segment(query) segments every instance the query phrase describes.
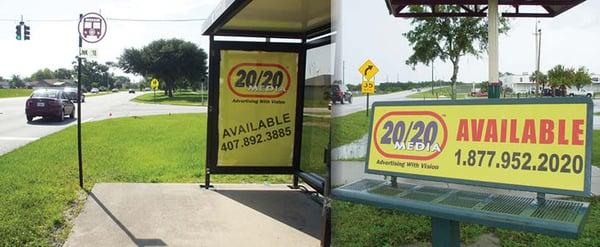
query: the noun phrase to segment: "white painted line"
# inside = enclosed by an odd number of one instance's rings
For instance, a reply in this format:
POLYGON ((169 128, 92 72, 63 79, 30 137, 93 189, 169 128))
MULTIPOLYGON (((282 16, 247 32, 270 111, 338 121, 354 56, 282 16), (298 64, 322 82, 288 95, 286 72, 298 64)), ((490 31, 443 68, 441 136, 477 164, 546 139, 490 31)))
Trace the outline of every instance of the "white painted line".
POLYGON ((90 118, 85 120, 81 123, 84 123, 89 122, 94 120, 96 118, 90 118))
POLYGON ((0 140, 13 141, 34 141, 39 139, 40 138, 32 137, 0 137, 0 140))

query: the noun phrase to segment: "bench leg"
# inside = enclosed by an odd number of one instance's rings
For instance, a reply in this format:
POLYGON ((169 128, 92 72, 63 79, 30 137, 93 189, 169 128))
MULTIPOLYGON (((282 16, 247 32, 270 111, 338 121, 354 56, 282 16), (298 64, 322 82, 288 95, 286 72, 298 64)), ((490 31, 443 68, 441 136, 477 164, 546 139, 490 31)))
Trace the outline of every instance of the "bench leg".
POLYGON ((460 247, 460 231, 459 222, 438 218, 431 218, 432 232, 432 247, 460 247))

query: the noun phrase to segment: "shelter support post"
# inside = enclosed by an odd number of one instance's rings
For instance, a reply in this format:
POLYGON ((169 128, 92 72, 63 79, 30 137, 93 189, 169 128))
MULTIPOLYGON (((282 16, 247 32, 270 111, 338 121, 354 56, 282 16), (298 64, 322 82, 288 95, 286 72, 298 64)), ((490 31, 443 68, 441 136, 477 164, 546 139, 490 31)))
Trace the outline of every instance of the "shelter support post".
POLYGON ((498 4, 498 0, 488 0, 488 55, 489 59, 488 66, 489 75, 488 86, 488 98, 499 98, 500 94, 501 86, 499 82, 499 70, 498 65, 499 61, 498 46, 498 33, 499 23, 498 4))
POLYGON ((293 174, 292 188, 295 189, 299 188, 299 178, 297 174, 293 174))
POLYGON ((432 229, 432 247, 460 247, 460 229, 459 222, 445 219, 432 217, 431 221, 432 229))
POLYGON ((203 186, 200 186, 206 189, 210 189, 211 185, 210 184, 210 168, 207 167, 205 171, 205 182, 203 186))

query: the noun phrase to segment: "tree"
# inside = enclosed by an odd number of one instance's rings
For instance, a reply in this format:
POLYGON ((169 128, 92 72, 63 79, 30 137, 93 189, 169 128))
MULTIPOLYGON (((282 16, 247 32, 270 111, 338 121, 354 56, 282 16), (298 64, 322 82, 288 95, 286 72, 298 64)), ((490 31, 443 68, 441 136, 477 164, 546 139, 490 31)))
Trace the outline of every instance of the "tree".
POLYGON ((566 68, 562 65, 557 65, 548 71, 548 82, 549 86, 553 89, 552 92, 553 96, 555 96, 555 89, 557 88, 561 90, 564 95, 567 87, 571 86, 573 82, 575 77, 575 73, 574 69, 570 68, 566 68))
MULTIPOLYGON (((411 22, 413 29, 408 32, 403 34, 408 40, 413 49, 413 53, 405 63, 414 67, 419 63, 427 65, 432 61, 438 58, 444 62, 449 62, 452 64, 453 72, 451 79, 451 95, 452 99, 456 99, 456 92, 455 88, 459 67, 460 58, 468 54, 476 56, 480 56, 487 48, 487 24, 485 18, 469 17, 447 17, 443 18, 429 17, 422 17, 418 18, 413 18, 411 22)), ((461 7, 453 5, 435 5, 436 11, 445 12, 457 13, 461 11, 461 7)), ((500 24, 499 33, 506 33, 509 29, 509 23, 507 18, 500 18, 500 24)), ((421 6, 411 6, 410 11, 414 13, 420 13, 425 12, 425 7, 421 6)))
POLYGON ((164 85, 165 94, 173 98, 173 90, 179 86, 183 88, 186 82, 194 82, 201 81, 206 78, 207 72, 207 55, 203 49, 197 47, 195 44, 178 39, 171 39, 167 40, 161 39, 152 42, 146 46, 140 49, 130 48, 124 50, 123 54, 119 57, 118 66, 126 72, 141 75, 147 78, 151 77, 159 79, 164 85))
POLYGON ((31 80, 34 81, 42 80, 47 79, 55 79, 55 76, 53 71, 47 68, 43 68, 45 69, 41 69, 31 75, 31 80))
MULTIPOLYGON (((113 84, 112 83, 114 74, 108 72, 109 68, 107 65, 101 64, 95 61, 91 60, 82 59, 82 64, 81 79, 82 87, 89 91, 93 87, 97 87, 101 86, 107 88, 112 88, 113 84), (96 86, 91 85, 95 81, 96 86)), ((72 69, 77 72, 78 66, 76 60, 73 64, 74 68, 72 69)))
POLYGON ((584 67, 583 66, 579 68, 575 72, 572 84, 573 85, 577 88, 577 90, 581 89, 583 86, 588 85, 592 83, 592 79, 590 74, 588 70, 584 67))
POLYGON ((75 74, 75 72, 71 70, 64 68, 60 68, 54 71, 54 75, 56 79, 64 79, 62 80, 72 79, 75 74))
POLYGON ((24 88, 26 86, 22 79, 17 75, 12 75, 12 76, 10 81, 13 87, 18 88, 24 88))
MULTIPOLYGON (((543 73, 544 72, 538 71, 536 71, 532 73, 532 74, 529 78, 530 81, 534 81, 539 85, 542 90, 548 82, 548 76, 543 73)), ((536 94, 537 96, 537 93, 536 94)))

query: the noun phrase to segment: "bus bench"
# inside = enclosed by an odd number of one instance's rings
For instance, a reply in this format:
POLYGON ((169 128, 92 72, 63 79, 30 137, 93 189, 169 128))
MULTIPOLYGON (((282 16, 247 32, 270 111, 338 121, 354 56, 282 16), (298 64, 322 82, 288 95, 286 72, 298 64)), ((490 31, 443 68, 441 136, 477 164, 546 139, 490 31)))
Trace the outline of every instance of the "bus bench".
MULTIPOLYGON (((397 209, 411 213, 425 215, 432 217, 432 236, 445 235, 449 230, 453 232, 454 238, 447 237, 442 239, 442 246, 451 246, 450 242, 459 242, 459 222, 469 222, 483 225, 544 234, 569 238, 577 238, 582 229, 589 210, 589 203, 585 202, 537 198, 461 190, 401 183, 393 185, 391 181, 365 179, 334 189, 332 193, 335 199, 393 209, 397 209)), ((432 242, 436 241, 435 237, 432 242)))
POLYGON ((553 99, 537 100, 516 99, 477 101, 467 100, 440 102, 376 102, 373 106, 365 173, 387 176, 388 180, 364 179, 333 189, 332 194, 334 199, 402 211, 431 217, 433 246, 460 246, 460 232, 459 221, 566 238, 577 238, 583 229, 589 210, 589 202, 545 198, 546 193, 564 196, 588 197, 591 193, 591 101, 587 99, 553 99), (565 120, 557 119, 565 130, 561 130, 563 134, 571 128, 573 134, 568 136, 582 145, 566 146, 563 140, 562 146, 557 145, 547 146, 543 149, 532 148, 530 143, 511 149, 511 144, 494 144, 461 142, 460 135, 472 126, 477 126, 477 120, 468 122, 468 126, 460 126, 460 119, 466 116, 481 120, 477 114, 482 113, 486 114, 504 104, 512 104, 515 119, 519 114, 530 117, 531 112, 542 113, 541 119, 550 119, 556 115, 545 116, 543 107, 563 107, 575 112, 565 120), (404 132, 405 127, 419 122, 425 126, 439 125, 444 127, 429 131, 438 135, 427 136, 429 147, 442 143, 434 154, 426 153, 426 157, 397 143, 392 147, 385 146, 384 138, 404 135, 406 141, 414 137, 408 132, 404 132), (507 190, 517 190, 537 193, 537 196, 505 194, 476 189, 458 189, 398 182, 398 177, 430 182, 439 182, 507 190), (467 160, 462 152, 468 150, 478 155, 470 155, 467 160), (571 120, 579 126, 563 127, 571 120), (427 111, 418 111, 423 105, 427 105, 427 111), (461 105, 465 110, 457 111, 456 105, 461 105), (455 131, 447 126, 457 126, 455 131), (574 162, 560 162, 569 160, 574 162))

